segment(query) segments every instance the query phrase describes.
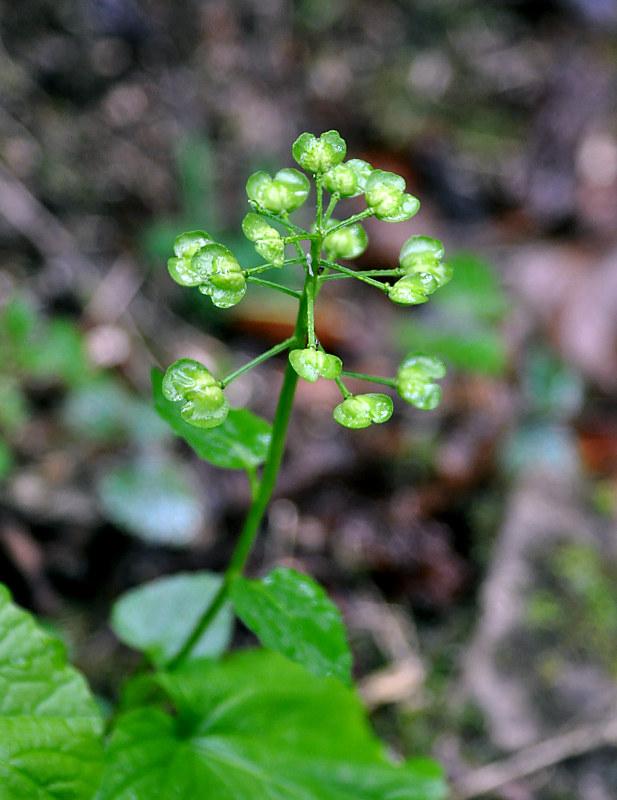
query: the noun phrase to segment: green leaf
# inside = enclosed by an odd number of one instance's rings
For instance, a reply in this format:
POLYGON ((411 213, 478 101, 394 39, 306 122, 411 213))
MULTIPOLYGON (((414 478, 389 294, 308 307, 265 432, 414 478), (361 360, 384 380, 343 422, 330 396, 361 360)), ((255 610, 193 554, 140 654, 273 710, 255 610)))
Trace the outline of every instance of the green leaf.
POLYGON ((0 482, 10 474, 13 467, 13 454, 8 442, 0 438, 0 482))
POLYGON ((123 466, 107 473, 100 480, 97 487, 100 501, 107 516, 127 531, 151 543, 183 547, 194 541, 201 529, 204 521, 202 500, 192 472, 174 461, 160 463, 157 458, 123 466))
POLYGON ((0 797, 4 800, 89 800, 98 786, 102 767, 102 721, 100 713, 83 677, 75 670, 67 665, 63 646, 42 631, 31 616, 13 604, 7 589, 0 584, 0 797))
POLYGON ((271 438, 271 426, 264 420, 245 409, 231 409, 222 425, 211 429, 199 429, 186 423, 182 418, 178 407, 162 395, 162 374, 157 370, 152 370, 152 377, 155 405, 157 412, 170 426, 174 432, 188 443, 200 458, 204 459, 217 466, 232 469, 242 469, 251 470, 265 462, 271 438))
MULTIPOLYGON (((398 345, 402 347, 418 349, 430 352, 462 370, 481 374, 496 375, 502 374, 506 366, 507 360, 506 344, 504 338, 500 333, 485 326, 463 320, 449 319, 440 325, 406 321, 396 327, 398 345)), ((445 289, 432 296, 436 297, 445 289)))
POLYGON ((287 568, 278 568, 262 579, 252 580, 239 577, 232 583, 231 597, 234 608, 239 617, 259 638, 265 646, 282 654, 305 667, 308 671, 317 676, 334 676, 348 685, 351 681, 351 657, 340 613, 321 586, 309 577, 287 568))
POLYGON ((395 766, 386 758, 382 746, 369 729, 363 709, 356 695, 332 678, 316 678, 273 652, 248 650, 221 663, 196 660, 171 674, 159 674, 158 679, 164 686, 178 709, 174 717, 152 707, 132 711, 119 718, 109 746, 106 770, 97 800, 158 800, 203 798, 214 800, 441 800, 447 794, 438 766, 426 761, 395 766))
MULTIPOLYGON (((180 650, 214 597, 222 582, 222 577, 209 572, 202 571, 191 573, 182 573, 157 579, 124 594, 115 604, 112 611, 111 626, 119 639, 131 647, 147 654, 151 661, 159 667, 166 666, 180 650)), ((191 658, 206 657, 215 658, 221 656, 227 648, 231 637, 233 617, 229 604, 223 606, 206 631, 191 652, 191 658)))
POLYGON ((454 271, 455 279, 450 282, 448 286, 435 295, 434 301, 450 315, 457 315, 465 320, 474 319, 481 321, 493 322, 501 320, 508 311, 508 298, 500 286, 498 275, 490 265, 473 254, 458 254, 448 259, 454 271))

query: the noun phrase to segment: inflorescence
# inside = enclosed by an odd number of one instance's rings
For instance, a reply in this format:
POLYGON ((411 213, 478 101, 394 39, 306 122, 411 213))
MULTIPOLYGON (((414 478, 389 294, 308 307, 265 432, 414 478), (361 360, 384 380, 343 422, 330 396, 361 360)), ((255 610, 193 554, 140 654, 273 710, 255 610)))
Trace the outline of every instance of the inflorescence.
POLYGON ((347 428, 362 428, 389 420, 393 410, 392 398, 382 393, 351 394, 341 377, 354 377, 395 388, 402 399, 423 410, 435 409, 441 399, 441 388, 435 381, 445 376, 445 365, 437 358, 419 352, 404 359, 393 379, 345 371, 340 357, 324 352, 315 333, 314 304, 323 282, 339 278, 355 278, 384 292, 395 304, 418 305, 427 302, 431 294, 452 279, 452 268, 443 262, 444 250, 441 241, 425 236, 411 236, 401 248, 398 269, 357 271, 337 263, 337 259, 352 260, 364 252, 369 241, 361 220, 373 216, 385 222, 401 222, 415 215, 421 203, 406 191, 403 177, 375 168, 359 158, 345 161, 346 143, 335 130, 316 136, 304 132, 291 147, 294 160, 313 177, 316 188, 316 220, 309 232, 291 222, 288 215, 303 206, 312 188, 308 177, 295 168, 284 168, 272 176, 264 171, 255 172, 248 180, 246 190, 252 211, 243 218, 242 231, 266 263, 244 270, 230 250, 203 231, 186 232, 175 238, 174 255, 167 264, 172 278, 181 286, 196 287, 219 308, 230 308, 241 301, 249 283, 258 283, 296 297, 300 303, 296 334, 219 381, 202 364, 190 359, 180 359, 166 371, 162 391, 169 400, 182 403, 180 415, 190 424, 207 429, 224 423, 229 407, 222 389, 234 378, 275 354, 289 349, 289 362, 300 378, 313 383, 320 377, 336 381, 344 400, 333 410, 334 419, 347 428), (299 268, 304 271, 305 281, 302 293, 259 277, 260 273, 273 268, 299 268), (331 215, 340 200, 365 195, 366 209, 340 222, 331 215), (324 210, 324 188, 331 196, 324 210), (302 246, 302 242, 310 243, 309 253, 302 246), (282 233, 270 223, 278 223, 283 229, 282 233), (383 278, 396 278, 391 283, 383 278))

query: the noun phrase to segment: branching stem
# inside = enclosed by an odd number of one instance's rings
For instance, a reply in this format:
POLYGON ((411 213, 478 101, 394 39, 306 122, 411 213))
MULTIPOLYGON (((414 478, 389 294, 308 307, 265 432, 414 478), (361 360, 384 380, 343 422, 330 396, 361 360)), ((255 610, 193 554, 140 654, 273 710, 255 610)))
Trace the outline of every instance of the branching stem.
POLYGON ((295 337, 291 337, 276 345, 250 361, 241 367, 232 372, 220 381, 221 388, 224 388, 235 379, 249 370, 290 347, 295 340, 295 337))
POLYGON ((297 299, 301 299, 301 292, 289 288, 268 280, 264 279, 247 276, 247 280, 252 283, 258 285, 266 286, 280 292, 293 297, 297 299))
MULTIPOLYGON (((344 274, 350 277, 356 278, 361 281, 380 289, 387 293, 390 287, 389 284, 378 281, 371 278, 363 276, 362 274, 351 269, 329 261, 320 260, 319 263, 324 266, 344 274)), ((320 278, 320 280, 325 280, 332 276, 327 275, 320 278)))
POLYGON ((388 378, 370 375, 363 373, 343 370, 342 375, 349 378, 352 378, 385 385, 392 387, 396 387, 396 380, 388 378))

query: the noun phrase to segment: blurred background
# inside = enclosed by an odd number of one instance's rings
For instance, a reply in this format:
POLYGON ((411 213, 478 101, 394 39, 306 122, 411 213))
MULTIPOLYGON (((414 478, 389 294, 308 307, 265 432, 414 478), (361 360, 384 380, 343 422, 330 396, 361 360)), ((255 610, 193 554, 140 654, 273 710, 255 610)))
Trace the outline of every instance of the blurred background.
MULTIPOLYGON (((347 141, 349 155, 402 174, 423 205, 416 218, 400 225, 369 221, 369 250, 356 262, 363 268, 394 267, 403 241, 418 232, 443 239, 456 278, 423 308, 399 308, 366 286, 334 280, 321 295, 317 330, 326 348, 341 355, 350 369, 391 376, 404 355, 420 349, 442 357, 449 365, 441 408, 428 414, 398 401, 389 424, 352 433, 336 425, 330 413, 341 397, 329 382, 299 385, 285 466, 251 568, 254 575, 282 563, 307 571, 323 583, 344 613, 356 661, 356 674, 377 728, 398 754, 433 754, 445 765, 461 799, 480 796, 511 800, 614 800, 616 794, 617 650, 617 0, 415 0, 4 0, 0 5, 0 574, 18 601, 50 621, 100 694, 111 697, 136 659, 117 643, 106 624, 111 602, 127 588, 174 570, 224 569, 250 497, 245 476, 200 463, 151 410, 150 367, 193 356, 222 375, 289 335, 295 302, 252 287, 238 307, 221 313, 204 296, 173 284, 165 268, 176 234, 199 227, 227 245, 246 267, 259 262, 239 227, 247 208, 243 186, 251 171, 293 166, 289 147, 300 132, 337 129, 347 141)), ((275 359, 232 383, 229 400, 271 418, 283 364, 275 359)))

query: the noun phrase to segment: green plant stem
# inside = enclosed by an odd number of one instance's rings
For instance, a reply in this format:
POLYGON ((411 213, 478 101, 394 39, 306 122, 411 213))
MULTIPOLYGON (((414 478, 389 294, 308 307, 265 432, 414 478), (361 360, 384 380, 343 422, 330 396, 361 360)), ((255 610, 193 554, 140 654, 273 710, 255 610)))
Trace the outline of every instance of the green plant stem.
POLYGON ((228 375, 220 381, 221 388, 224 388, 236 378, 261 363, 276 355, 289 347, 295 341, 295 337, 291 337, 271 348, 228 375))
POLYGON ((358 372, 343 370, 341 374, 348 378, 352 378, 385 385, 392 387, 396 387, 396 380, 378 376, 374 376, 358 372))
POLYGON ((312 234, 305 231, 292 223, 285 217, 283 215, 279 216, 272 214, 264 209, 254 206, 256 213, 263 217, 272 221, 278 222, 285 226, 289 230, 301 235, 301 238, 312 238, 312 234))
MULTIPOLYGON (((342 266, 336 263, 320 260, 319 264, 354 278, 380 289, 385 292, 388 292, 389 288, 389 284, 378 281, 364 276, 360 273, 348 268, 342 266)), ((331 276, 321 276, 320 280, 324 280, 331 276)))
POLYGON ((353 224, 374 214, 374 210, 368 208, 363 211, 339 223, 328 230, 328 234, 331 234, 342 228, 346 227, 353 224))
POLYGON ((320 282, 327 280, 340 279, 352 277, 378 277, 382 276, 387 277, 395 277, 404 275, 405 271, 401 269, 376 269, 372 270, 353 271, 353 275, 347 273, 343 273, 322 275, 320 278, 320 282))
POLYGON ((340 196, 338 193, 334 193, 331 197, 323 219, 324 225, 326 225, 330 218, 332 213, 340 198, 340 196))
MULTIPOLYGON (((273 422, 270 446, 261 479, 254 493, 254 497, 222 584, 214 598, 177 654, 168 664, 168 670, 176 669, 184 663, 225 602, 234 579, 241 574, 250 553, 266 509, 273 491, 283 455, 284 445, 298 377, 292 366, 288 363, 286 369, 273 422)), ((303 347, 306 339, 306 305, 309 292, 313 292, 313 279, 307 272, 303 293, 298 312, 294 336, 287 340, 287 346, 303 347)))
POLYGON ((316 195, 317 226, 317 228, 319 235, 323 235, 323 188, 321 175, 315 175, 316 195))
POLYGON ((266 286, 297 299, 301 299, 301 292, 289 288, 268 280, 247 276, 247 281, 257 285, 266 286))
POLYGON ((323 242, 323 236, 311 242, 310 259, 310 269, 307 269, 307 327, 308 343, 309 347, 316 348, 316 342, 314 310, 314 303, 320 288, 318 269, 323 242))
POLYGON ((351 392, 347 388, 343 382, 340 378, 334 378, 335 382, 342 394, 344 399, 353 396, 351 392))
POLYGON ((265 271, 270 269, 283 267, 284 266, 301 263, 304 261, 304 255, 302 258, 286 259, 280 265, 276 265, 271 262, 243 270, 245 277, 265 271))

